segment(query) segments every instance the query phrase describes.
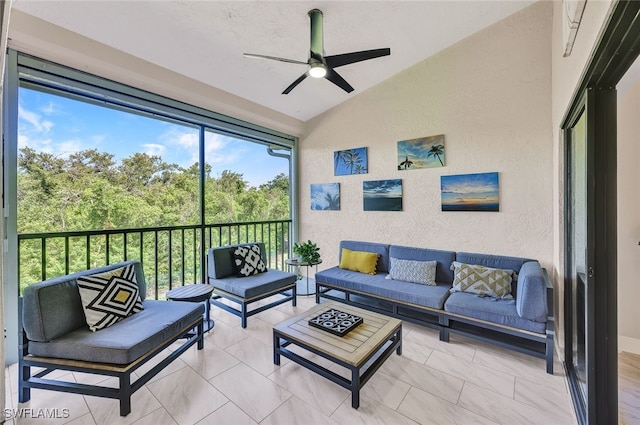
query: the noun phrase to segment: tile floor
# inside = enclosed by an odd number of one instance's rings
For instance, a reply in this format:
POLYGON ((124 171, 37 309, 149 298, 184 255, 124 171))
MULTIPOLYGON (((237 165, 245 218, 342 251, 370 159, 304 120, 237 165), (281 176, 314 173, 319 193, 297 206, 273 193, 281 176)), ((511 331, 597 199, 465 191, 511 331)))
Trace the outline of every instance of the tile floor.
MULTIPOLYGON (((118 415, 118 401, 32 389, 31 402, 18 405, 17 400, 17 366, 11 366, 7 374, 7 408, 68 409, 69 417, 57 419, 23 419, 6 422, 12 425, 34 424, 113 425, 117 424, 158 425, 222 424, 226 425, 335 424, 536 424, 553 425, 576 424, 561 365, 557 361, 554 375, 546 374, 543 360, 454 336, 449 343, 440 342, 436 331, 406 322, 403 329, 403 356, 391 356, 361 391, 361 404, 358 410, 352 409, 350 394, 347 390, 283 358, 281 366, 273 366, 271 326, 314 305, 314 297, 299 297, 297 308, 287 303, 249 318, 247 329, 241 329, 239 318, 217 308, 212 307, 212 316, 216 321, 215 327, 206 337, 204 350, 190 349, 137 392, 132 397, 132 412, 124 418, 118 415)), ((95 383, 95 377, 73 372, 67 377, 78 382, 95 383)), ((338 373, 346 372, 334 364, 331 369, 338 373)), ((323 359, 317 359, 327 367, 332 366, 323 359)))

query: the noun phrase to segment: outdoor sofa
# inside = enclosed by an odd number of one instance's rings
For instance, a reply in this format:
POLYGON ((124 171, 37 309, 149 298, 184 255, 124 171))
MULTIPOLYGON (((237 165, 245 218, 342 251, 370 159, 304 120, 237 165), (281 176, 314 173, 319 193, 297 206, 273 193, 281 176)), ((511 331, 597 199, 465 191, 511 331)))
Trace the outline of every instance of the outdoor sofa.
POLYGON ((337 300, 369 309, 433 328, 439 331, 439 339, 448 343, 450 333, 463 335, 545 359, 547 372, 553 374, 554 329, 553 306, 553 289, 546 272, 536 260, 498 255, 479 254, 355 241, 341 241, 339 263, 343 262, 345 255, 367 258, 367 253, 374 254, 377 259, 371 274, 336 266, 316 273, 315 278, 317 286, 316 303, 322 298, 337 300), (476 266, 501 270, 501 275, 509 274, 510 291, 499 297, 478 294, 474 270, 486 270, 476 266), (412 267, 423 271, 428 262, 435 262, 434 281, 431 285, 396 279, 394 275, 408 275, 407 279, 412 279, 412 267), (395 267, 396 273, 391 274, 394 262, 406 269, 395 267), (468 270, 473 270, 466 275, 461 275, 468 270))

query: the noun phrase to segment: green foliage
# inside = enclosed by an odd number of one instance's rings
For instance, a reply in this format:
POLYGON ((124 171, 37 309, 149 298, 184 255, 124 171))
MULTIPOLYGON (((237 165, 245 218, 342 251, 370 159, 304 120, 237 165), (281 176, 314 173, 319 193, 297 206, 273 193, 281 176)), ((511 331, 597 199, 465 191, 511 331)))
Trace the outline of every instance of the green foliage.
MULTIPOLYGON (((112 154, 100 152, 94 149, 77 152, 64 159, 28 148, 21 148, 18 160, 18 232, 22 234, 132 228, 151 228, 167 226, 194 225, 200 222, 200 196, 199 167, 197 163, 186 168, 164 162, 161 157, 138 152, 117 163, 112 154)), ((288 175, 280 174, 270 181, 258 187, 249 187, 242 174, 227 170, 213 178, 211 166, 205 163, 205 224, 276 220, 290 219, 288 175)), ((127 258, 143 260, 147 271, 147 279, 167 288, 185 273, 185 281, 196 281, 200 272, 199 259, 194 257, 199 250, 200 230, 190 230, 184 234, 177 231, 163 233, 145 232, 133 238, 129 235, 127 258), (183 239, 189 244, 189 250, 181 246, 183 239), (157 246, 158 258, 154 257, 157 246)), ((66 248, 64 238, 47 243, 47 277, 65 274, 65 248, 68 249, 69 273, 106 263, 108 257, 111 262, 125 260, 123 235, 113 235, 107 244, 105 235, 93 237, 70 237, 66 248)), ((41 280, 41 248, 39 240, 22 242, 20 253, 20 277, 22 286, 41 280)), ((209 237, 213 244, 233 243, 241 237, 262 237, 262 235, 240 235, 246 231, 238 229, 215 240, 209 237)))
POLYGON ((298 255, 301 262, 312 264, 318 263, 320 261, 321 257, 319 252, 320 248, 315 243, 310 240, 306 242, 298 243, 294 243, 293 250, 294 254, 298 255))

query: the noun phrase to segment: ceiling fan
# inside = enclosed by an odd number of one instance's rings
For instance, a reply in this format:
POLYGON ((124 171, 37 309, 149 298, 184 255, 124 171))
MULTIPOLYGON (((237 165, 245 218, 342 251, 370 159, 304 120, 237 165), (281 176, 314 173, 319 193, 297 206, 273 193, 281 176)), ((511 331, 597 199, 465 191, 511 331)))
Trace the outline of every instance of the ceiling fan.
POLYGON ((329 56, 324 56, 323 41, 323 12, 318 9, 314 9, 307 12, 310 19, 310 53, 308 61, 305 62, 289 59, 256 54, 244 53, 243 57, 274 60, 289 63, 307 65, 309 69, 284 90, 281 94, 287 94, 309 76, 316 78, 325 78, 344 90, 349 93, 355 89, 335 71, 335 68, 353 63, 385 56, 390 55, 390 49, 386 48, 354 52, 329 56))

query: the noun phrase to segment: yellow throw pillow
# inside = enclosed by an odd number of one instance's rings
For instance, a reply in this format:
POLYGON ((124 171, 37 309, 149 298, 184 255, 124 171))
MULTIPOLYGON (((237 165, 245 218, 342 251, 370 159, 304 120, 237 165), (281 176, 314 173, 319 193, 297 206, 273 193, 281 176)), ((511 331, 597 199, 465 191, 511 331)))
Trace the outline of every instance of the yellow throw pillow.
POLYGON ((376 267, 379 256, 379 254, 365 251, 355 251, 344 248, 342 248, 340 264, 339 268, 375 275, 376 273, 376 267))

